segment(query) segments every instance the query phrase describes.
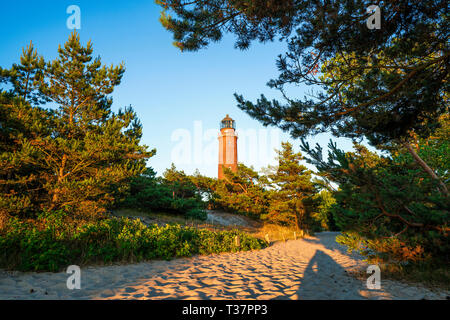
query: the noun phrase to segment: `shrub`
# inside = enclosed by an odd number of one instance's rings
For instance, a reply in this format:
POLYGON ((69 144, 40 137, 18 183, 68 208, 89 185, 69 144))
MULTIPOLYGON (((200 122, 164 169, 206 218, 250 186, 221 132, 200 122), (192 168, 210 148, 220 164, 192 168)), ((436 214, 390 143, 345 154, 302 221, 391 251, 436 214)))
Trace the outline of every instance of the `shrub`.
POLYGON ((173 167, 166 171, 165 175, 173 179, 181 175, 180 181, 172 181, 165 178, 156 177, 156 173, 152 168, 148 168, 144 174, 131 179, 129 193, 119 205, 120 207, 133 208, 157 212, 164 212, 184 215, 188 218, 193 218, 202 220, 206 220, 206 213, 204 209, 205 205, 201 198, 199 192, 193 184, 187 179, 182 171, 178 171, 173 167))
POLYGON ((25 271, 58 271, 72 264, 82 265, 95 263, 132 262, 158 258, 169 259, 174 257, 191 256, 195 254, 205 254, 244 250, 261 249, 267 246, 263 240, 257 239, 237 230, 216 232, 177 225, 168 225, 161 227, 154 225, 147 227, 138 220, 133 220, 126 218, 110 218, 78 225, 65 223, 66 218, 63 213, 41 214, 35 222, 25 222, 13 217, 9 219, 6 226, 0 231, 0 267, 25 271), (236 247, 234 239, 237 235, 241 238, 240 247, 236 247))
MULTIPOLYGON (((356 143, 354 152, 345 153, 330 142, 330 150, 327 163, 321 158, 320 147, 312 151, 307 144, 303 146, 311 157, 310 162, 318 167, 320 173, 329 180, 339 184, 339 189, 332 194, 336 202, 329 208, 337 225, 344 233, 339 241, 348 246, 350 250, 357 250, 366 257, 369 263, 382 263, 395 265, 418 264, 431 264, 443 266, 450 263, 450 245, 448 239, 450 212, 450 198, 440 191, 439 183, 435 181, 417 165, 409 154, 400 145, 393 145, 388 155, 380 155, 356 143)), ((449 144, 448 133, 429 141, 423 141, 418 146, 418 153, 427 161, 434 163, 436 167, 435 171, 441 174, 443 178, 448 180, 448 167, 449 159, 446 152, 449 144), (442 153, 428 154, 427 143, 439 145, 442 153)))
POLYGON ((207 219, 207 214, 205 210, 200 208, 194 208, 189 210, 185 213, 186 218, 205 220, 207 219))

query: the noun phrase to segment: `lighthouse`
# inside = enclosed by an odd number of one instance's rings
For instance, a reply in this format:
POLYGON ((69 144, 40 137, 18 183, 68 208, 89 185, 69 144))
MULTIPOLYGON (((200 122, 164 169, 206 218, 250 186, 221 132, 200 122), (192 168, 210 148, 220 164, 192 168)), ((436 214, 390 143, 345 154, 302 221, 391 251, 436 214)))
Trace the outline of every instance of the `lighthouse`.
POLYGON ((224 167, 230 168, 233 172, 237 172, 237 135, 235 131, 235 121, 227 114, 225 118, 221 121, 220 128, 220 132, 218 137, 219 143, 219 151, 218 174, 218 179, 224 179, 223 168, 224 167))

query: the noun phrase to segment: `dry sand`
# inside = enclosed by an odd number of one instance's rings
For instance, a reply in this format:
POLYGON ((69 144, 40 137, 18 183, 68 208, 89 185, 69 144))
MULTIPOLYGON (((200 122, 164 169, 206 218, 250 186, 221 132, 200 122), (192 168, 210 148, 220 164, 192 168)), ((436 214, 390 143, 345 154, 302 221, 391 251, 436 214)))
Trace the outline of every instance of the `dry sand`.
POLYGON ((66 281, 69 275, 63 272, 57 273, 42 273, 0 272, 0 299, 424 299, 446 299, 450 292, 439 290, 431 290, 421 287, 381 279, 381 290, 368 290, 364 281, 349 276, 349 271, 366 267, 359 256, 349 256, 335 241, 337 233, 327 232, 309 238, 277 243, 267 249, 256 251, 192 257, 167 261, 155 261, 126 265, 86 267, 81 269, 81 290, 69 290, 66 286, 66 281))

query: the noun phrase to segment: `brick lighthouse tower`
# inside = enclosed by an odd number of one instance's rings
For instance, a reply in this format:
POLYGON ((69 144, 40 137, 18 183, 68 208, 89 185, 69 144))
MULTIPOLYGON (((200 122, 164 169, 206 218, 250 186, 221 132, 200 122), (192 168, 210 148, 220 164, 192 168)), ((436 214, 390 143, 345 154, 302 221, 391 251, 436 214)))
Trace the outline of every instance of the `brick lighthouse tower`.
POLYGON ((227 114, 225 118, 221 121, 219 137, 219 153, 218 176, 219 179, 223 179, 223 166, 229 168, 234 172, 238 171, 237 170, 237 136, 235 130, 235 121, 227 114))

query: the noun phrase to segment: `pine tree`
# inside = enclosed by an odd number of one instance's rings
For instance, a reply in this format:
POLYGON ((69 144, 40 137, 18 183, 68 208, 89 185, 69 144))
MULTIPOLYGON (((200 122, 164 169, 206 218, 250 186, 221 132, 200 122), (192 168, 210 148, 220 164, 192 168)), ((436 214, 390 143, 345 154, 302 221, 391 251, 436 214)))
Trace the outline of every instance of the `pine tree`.
POLYGON ((208 207, 213 205, 214 190, 216 189, 217 183, 217 179, 216 179, 202 175, 198 169, 196 169, 193 175, 189 176, 189 177, 191 181, 195 186, 203 199, 208 203, 208 207))
POLYGON ((270 167, 272 171, 268 176, 270 183, 273 188, 270 197, 270 205, 268 213, 265 218, 272 222, 293 226, 301 230, 309 230, 308 221, 312 212, 312 198, 317 191, 311 179, 311 171, 299 162, 304 159, 300 153, 294 153, 292 145, 288 142, 282 142, 282 149, 278 151, 278 165, 275 167, 270 167))
POLYGON ((182 170, 177 170, 176 166, 172 163, 170 168, 166 169, 163 174, 163 183, 170 188, 173 194, 173 198, 189 198, 198 197, 199 193, 197 189, 193 183, 188 175, 182 170))
POLYGON ((267 178, 255 171, 253 167, 248 167, 239 162, 237 172, 233 172, 228 168, 224 168, 224 179, 218 180, 214 192, 215 190, 214 202, 219 206, 228 211, 239 213, 258 218, 267 212, 268 204, 268 193, 266 189, 267 183, 267 178))
MULTIPOLYGON (((123 65, 106 67, 102 66, 100 58, 92 58, 92 45, 89 41, 86 47, 82 47, 78 34, 73 32, 64 46, 58 48, 58 58, 44 64, 32 47, 24 50, 20 65, 15 65, 6 73, 8 81, 14 86, 9 94, 12 98, 6 103, 2 101, 9 118, 19 119, 23 126, 12 133, 11 138, 17 142, 16 150, 5 150, 1 159, 14 170, 21 166, 29 167, 29 172, 21 179, 39 181, 33 190, 27 188, 27 192, 38 193, 39 210, 64 209, 90 216, 95 216, 113 202, 115 195, 122 194, 127 187, 126 181, 131 177, 139 174, 145 170, 145 160, 153 155, 155 151, 146 151, 147 147, 139 145, 142 132, 142 127, 131 107, 127 107, 117 113, 111 111, 112 100, 110 96, 116 86, 120 84, 124 69, 123 65), (54 107, 44 109, 45 106, 30 106, 30 104, 41 104, 50 101, 54 107), (19 163, 16 157, 24 153, 19 163)), ((14 187, 4 194, 15 194, 14 187)), ((2 125, 2 131, 9 129, 2 125)))

